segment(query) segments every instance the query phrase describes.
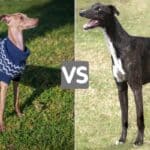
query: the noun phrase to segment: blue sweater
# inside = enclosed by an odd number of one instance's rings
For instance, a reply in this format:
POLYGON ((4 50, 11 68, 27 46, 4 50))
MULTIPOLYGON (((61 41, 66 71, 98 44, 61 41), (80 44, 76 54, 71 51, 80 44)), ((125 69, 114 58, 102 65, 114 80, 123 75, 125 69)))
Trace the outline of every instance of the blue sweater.
POLYGON ((19 75, 24 71, 27 57, 29 56, 30 52, 25 46, 25 51, 22 51, 18 48, 7 38, 6 38, 1 41, 0 42, 0 81, 3 81, 8 84, 10 83, 10 81, 19 75))

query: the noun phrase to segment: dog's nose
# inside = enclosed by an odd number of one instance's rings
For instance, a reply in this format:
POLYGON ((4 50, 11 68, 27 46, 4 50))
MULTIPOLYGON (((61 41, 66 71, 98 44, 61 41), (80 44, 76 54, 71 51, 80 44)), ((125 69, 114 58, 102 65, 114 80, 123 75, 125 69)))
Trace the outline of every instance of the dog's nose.
POLYGON ((36 18, 37 26, 39 24, 39 20, 40 19, 36 18))
POLYGON ((81 10, 79 13, 79 14, 81 17, 85 15, 84 14, 85 10, 81 10))

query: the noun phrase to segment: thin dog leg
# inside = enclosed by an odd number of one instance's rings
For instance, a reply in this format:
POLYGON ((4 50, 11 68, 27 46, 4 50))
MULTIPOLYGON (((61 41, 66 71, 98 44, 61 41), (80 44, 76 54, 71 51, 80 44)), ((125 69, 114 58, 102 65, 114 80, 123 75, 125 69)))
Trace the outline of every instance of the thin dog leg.
POLYGON ((138 130, 136 139, 134 143, 136 145, 142 145, 144 140, 143 137, 144 139, 144 128, 145 128, 144 124, 143 103, 142 86, 142 75, 140 67, 136 67, 139 66, 141 65, 139 64, 136 66, 134 64, 128 67, 130 67, 130 73, 128 75, 129 80, 128 82, 133 92, 135 101, 136 109, 137 120, 137 124, 138 130))
POLYGON ((13 85, 14 97, 14 105, 17 116, 21 117, 22 115, 21 110, 20 112, 19 98, 19 82, 13 81, 13 85))
POLYGON ((6 97, 8 86, 6 83, 2 82, 0 82, 1 89, 0 94, 0 132, 2 132, 6 129, 5 128, 3 121, 3 118, 5 105, 6 97))
POLYGON ((126 140, 127 133, 128 123, 128 86, 126 82, 122 82, 120 83, 116 83, 118 88, 118 92, 120 104, 121 109, 122 123, 122 131, 121 136, 119 140, 119 143, 124 143, 126 140))
POLYGON ((145 125, 144 127, 144 122, 143 107, 143 102, 142 91, 142 87, 135 89, 133 89, 134 96, 135 98, 136 110, 137 116, 137 120, 138 132, 137 137, 134 143, 136 145, 142 145, 143 143, 144 131, 145 125))

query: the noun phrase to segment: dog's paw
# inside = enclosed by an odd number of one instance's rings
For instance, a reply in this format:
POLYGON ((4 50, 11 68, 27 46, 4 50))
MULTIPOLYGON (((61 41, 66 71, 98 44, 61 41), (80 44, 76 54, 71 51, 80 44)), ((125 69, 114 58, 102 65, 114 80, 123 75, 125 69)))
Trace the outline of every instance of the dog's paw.
POLYGON ((143 141, 141 140, 136 140, 134 143, 134 145, 135 147, 143 145, 143 141))
POLYGON ((5 131, 5 127, 2 123, 0 126, 0 131, 1 133, 5 131))
POLYGON ((16 112, 16 115, 19 117, 23 117, 24 115, 24 114, 20 112, 16 112))
POLYGON ((134 146, 139 146, 143 145, 143 136, 140 136, 138 135, 134 143, 134 146))
POLYGON ((115 144, 118 145, 124 144, 126 142, 120 141, 122 140, 117 140, 115 144))

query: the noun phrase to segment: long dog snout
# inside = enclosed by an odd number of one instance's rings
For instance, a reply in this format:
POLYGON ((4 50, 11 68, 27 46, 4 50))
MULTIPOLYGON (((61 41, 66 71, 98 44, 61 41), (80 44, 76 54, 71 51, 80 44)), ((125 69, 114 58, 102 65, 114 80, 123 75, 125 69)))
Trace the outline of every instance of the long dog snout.
POLYGON ((85 16, 85 14, 86 10, 81 10, 79 13, 79 14, 81 17, 85 16))

